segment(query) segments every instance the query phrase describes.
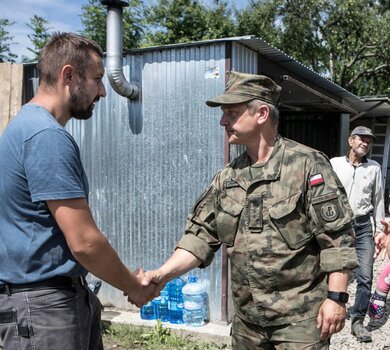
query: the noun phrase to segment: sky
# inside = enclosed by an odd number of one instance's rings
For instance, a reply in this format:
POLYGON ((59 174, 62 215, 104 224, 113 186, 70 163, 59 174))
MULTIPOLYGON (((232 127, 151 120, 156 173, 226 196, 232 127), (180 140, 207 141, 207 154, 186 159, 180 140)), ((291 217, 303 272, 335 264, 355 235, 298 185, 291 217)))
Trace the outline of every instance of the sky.
POLYGON ((22 54, 30 58, 33 55, 26 49, 33 46, 27 36, 28 34, 32 34, 32 30, 26 25, 34 15, 41 16, 49 22, 48 26, 50 31, 57 31, 76 32, 81 30, 81 22, 80 18, 82 5, 89 2, 86 0, 0 0, 0 4, 1 12, 0 17, 4 18, 16 23, 7 28, 10 35, 14 37, 10 47, 11 51, 19 56, 16 62, 20 62, 22 54))
MULTIPOLYGON (((18 55, 17 62, 21 62, 22 55, 31 58, 32 54, 27 48, 33 46, 27 35, 33 34, 31 29, 26 25, 35 14, 45 19, 50 23, 46 26, 50 28, 49 32, 55 31, 68 32, 77 32, 81 30, 82 26, 80 16, 82 12, 81 7, 89 2, 86 0, 0 0, 0 10, 1 8, 0 18, 4 18, 16 23, 6 29, 12 37, 13 35, 13 42, 9 45, 12 52, 18 55)), ((230 3, 234 3, 236 7, 242 7, 247 4, 248 0, 231 0, 230 3)), ((143 3, 150 4, 154 0, 148 0, 143 3)), ((204 3, 206 3, 211 0, 205 0, 204 3)))

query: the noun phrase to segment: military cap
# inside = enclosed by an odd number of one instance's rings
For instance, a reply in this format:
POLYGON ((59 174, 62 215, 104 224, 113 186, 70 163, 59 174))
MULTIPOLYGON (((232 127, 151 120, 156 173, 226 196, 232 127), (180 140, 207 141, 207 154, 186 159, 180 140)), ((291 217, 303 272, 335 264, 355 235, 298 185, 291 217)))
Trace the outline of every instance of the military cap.
POLYGON ((371 136, 374 140, 376 139, 372 132, 372 130, 364 126, 358 126, 354 128, 351 133, 350 136, 358 135, 361 136, 371 136))
POLYGON ((247 102, 256 99, 258 99, 276 106, 280 96, 281 87, 276 84, 273 80, 266 76, 262 75, 250 74, 231 71, 228 81, 226 85, 224 94, 213 98, 207 101, 206 104, 211 107, 216 107, 228 104, 237 104, 247 102))

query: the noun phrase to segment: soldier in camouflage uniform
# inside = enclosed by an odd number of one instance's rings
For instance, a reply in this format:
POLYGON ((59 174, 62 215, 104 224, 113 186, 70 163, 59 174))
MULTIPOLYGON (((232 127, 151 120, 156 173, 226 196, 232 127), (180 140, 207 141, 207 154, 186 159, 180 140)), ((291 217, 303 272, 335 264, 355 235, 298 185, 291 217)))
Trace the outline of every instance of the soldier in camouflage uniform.
POLYGON ((266 76, 231 72, 224 94, 206 102, 211 107, 221 106, 223 113, 221 125, 225 127, 230 144, 246 144, 246 151, 216 174, 210 186, 199 199, 188 217, 184 235, 177 245, 175 252, 158 270, 149 272, 149 279, 161 285, 197 266, 202 268, 208 266, 222 243, 226 243, 231 266, 231 284, 235 314, 232 327, 232 337, 233 349, 328 349, 330 336, 343 328, 346 314, 345 305, 348 299, 347 288, 349 270, 357 265, 351 221, 352 215, 344 189, 332 169, 326 155, 293 141, 283 138, 277 134, 278 111, 276 107, 281 88, 266 76))

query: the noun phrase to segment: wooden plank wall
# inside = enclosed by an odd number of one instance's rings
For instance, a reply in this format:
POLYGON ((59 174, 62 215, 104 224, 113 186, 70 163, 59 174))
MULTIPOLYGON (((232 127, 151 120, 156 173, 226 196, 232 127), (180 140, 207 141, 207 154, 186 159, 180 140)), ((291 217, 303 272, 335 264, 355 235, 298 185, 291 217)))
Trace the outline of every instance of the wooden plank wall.
POLYGON ((23 83, 23 64, 15 64, 6 62, 4 63, 0 63, 0 135, 4 129, 7 125, 10 120, 21 107, 22 105, 23 83))

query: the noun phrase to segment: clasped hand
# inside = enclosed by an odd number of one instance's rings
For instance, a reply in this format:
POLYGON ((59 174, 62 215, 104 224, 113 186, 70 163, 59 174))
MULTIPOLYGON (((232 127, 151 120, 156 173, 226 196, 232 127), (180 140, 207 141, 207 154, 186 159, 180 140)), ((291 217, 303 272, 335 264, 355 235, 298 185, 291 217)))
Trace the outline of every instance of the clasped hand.
POLYGON ((134 304, 138 307, 141 307, 147 303, 160 295, 160 290, 164 287, 165 283, 157 282, 159 281, 157 275, 155 271, 146 272, 142 269, 137 269, 132 273, 135 278, 135 282, 133 288, 127 292, 125 290, 124 295, 127 296, 128 302, 134 304))

